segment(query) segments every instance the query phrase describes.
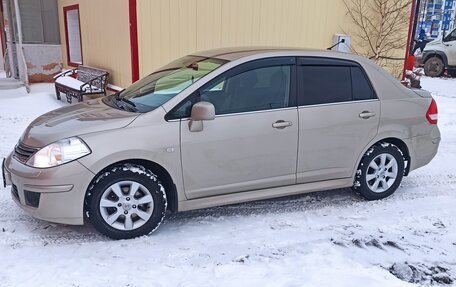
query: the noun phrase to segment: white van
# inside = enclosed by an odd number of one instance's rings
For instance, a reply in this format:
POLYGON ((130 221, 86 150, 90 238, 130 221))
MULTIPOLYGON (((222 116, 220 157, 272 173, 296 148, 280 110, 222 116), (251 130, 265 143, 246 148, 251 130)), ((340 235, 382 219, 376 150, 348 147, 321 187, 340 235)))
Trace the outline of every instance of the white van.
POLYGON ((448 74, 456 78, 456 29, 455 29, 445 36, 439 38, 427 44, 423 52, 423 56, 424 70, 426 75, 432 77, 439 77, 443 75, 445 69, 448 69, 448 74))

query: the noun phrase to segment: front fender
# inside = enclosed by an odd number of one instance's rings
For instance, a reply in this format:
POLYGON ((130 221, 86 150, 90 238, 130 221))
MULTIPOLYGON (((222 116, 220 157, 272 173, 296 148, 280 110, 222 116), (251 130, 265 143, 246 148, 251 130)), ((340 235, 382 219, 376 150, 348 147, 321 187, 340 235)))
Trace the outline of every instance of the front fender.
POLYGON ((430 58, 434 56, 439 56, 443 60, 445 67, 448 67, 448 59, 444 51, 433 49, 435 50, 425 50, 423 56, 423 63, 424 63, 430 58))
POLYGON ((97 174, 107 167, 118 162, 138 159, 153 162, 163 167, 170 175, 174 182, 178 193, 179 199, 185 199, 183 184, 179 140, 179 121, 171 122, 163 122, 146 126, 131 126, 121 129, 89 134, 81 136, 81 137, 93 152, 89 155, 78 161, 95 174, 97 174))

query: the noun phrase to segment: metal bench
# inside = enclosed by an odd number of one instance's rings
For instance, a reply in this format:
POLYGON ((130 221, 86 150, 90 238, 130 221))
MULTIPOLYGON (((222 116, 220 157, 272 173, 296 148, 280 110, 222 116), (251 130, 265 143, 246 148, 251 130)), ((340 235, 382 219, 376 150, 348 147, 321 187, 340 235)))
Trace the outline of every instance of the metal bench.
POLYGON ((81 65, 76 68, 59 74, 54 77, 55 83, 56 96, 58 100, 62 99, 60 93, 66 93, 67 103, 72 103, 72 98, 76 98, 81 103, 84 95, 97 94, 102 94, 106 95, 106 87, 109 74, 107 71, 81 65))

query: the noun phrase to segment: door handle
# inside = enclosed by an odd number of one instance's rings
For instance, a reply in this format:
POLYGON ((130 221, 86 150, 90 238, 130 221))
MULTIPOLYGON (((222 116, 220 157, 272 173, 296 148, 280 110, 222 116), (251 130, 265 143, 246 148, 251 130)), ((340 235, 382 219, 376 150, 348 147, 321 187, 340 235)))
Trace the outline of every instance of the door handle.
POLYGON ((272 127, 276 129, 283 129, 287 127, 292 126, 292 122, 291 121, 287 121, 280 120, 276 121, 276 122, 272 124, 272 127))
POLYGON ((363 112, 359 114, 359 117, 363 119, 368 119, 375 116, 376 114, 377 113, 367 111, 363 111, 363 112))

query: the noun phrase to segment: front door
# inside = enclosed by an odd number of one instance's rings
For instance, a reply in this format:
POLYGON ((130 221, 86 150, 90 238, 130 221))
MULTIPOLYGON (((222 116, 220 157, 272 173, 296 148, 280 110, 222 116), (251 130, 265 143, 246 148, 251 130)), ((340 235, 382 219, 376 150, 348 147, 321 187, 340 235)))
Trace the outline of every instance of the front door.
POLYGON ((304 58, 298 60, 298 83, 299 141, 297 176, 297 182, 302 183, 345 178, 352 176, 358 158, 368 143, 376 136, 378 128, 380 115, 380 102, 376 97, 373 89, 363 69, 357 63, 332 59, 304 58))
POLYGON ((444 40, 444 44, 446 47, 446 52, 448 60, 448 65, 451 66, 456 67, 456 29, 454 29, 451 33, 446 36, 444 40))
POLYGON ((199 101, 209 101, 215 106, 216 118, 212 121, 204 121, 202 132, 191 132, 188 127, 188 119, 181 119, 181 146, 183 175, 186 194, 189 199, 239 192, 264 188, 295 184, 298 134, 298 118, 297 109, 290 100, 290 95, 295 94, 291 80, 294 69, 295 58, 286 57, 257 60, 234 68, 211 81, 183 102, 177 110, 177 114, 188 115, 192 103, 199 101))

